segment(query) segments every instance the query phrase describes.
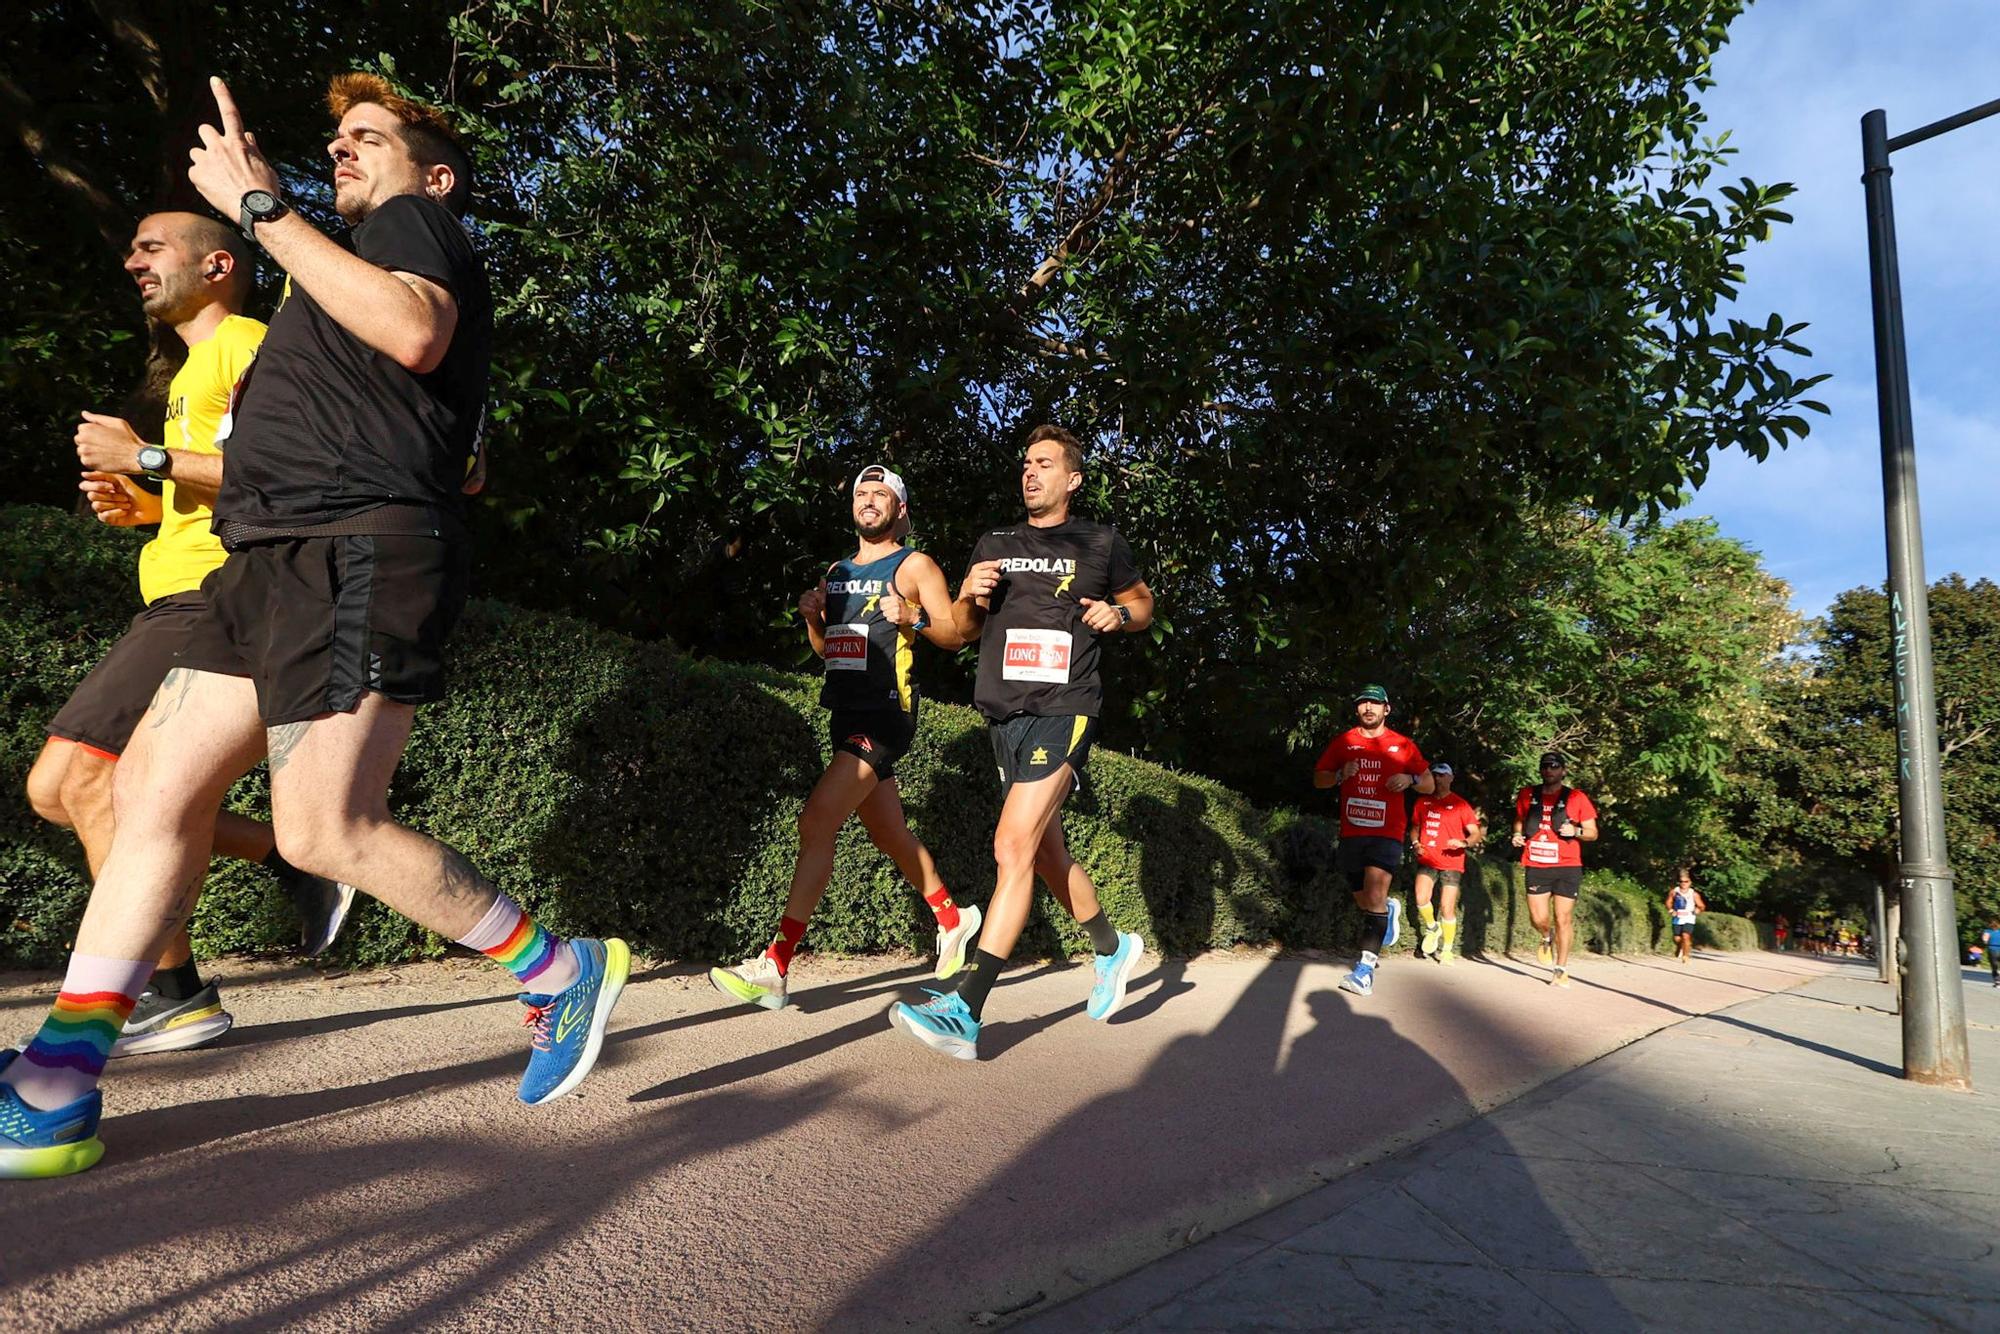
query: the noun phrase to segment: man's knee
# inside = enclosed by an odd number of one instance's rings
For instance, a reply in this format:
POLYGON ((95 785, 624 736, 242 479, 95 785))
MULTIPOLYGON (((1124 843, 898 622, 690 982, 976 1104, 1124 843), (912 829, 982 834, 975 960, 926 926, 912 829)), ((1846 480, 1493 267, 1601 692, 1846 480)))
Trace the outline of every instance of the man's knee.
POLYGON ((1038 859, 1038 840, 1031 831, 1011 829, 1003 825, 995 834, 993 848, 996 865, 1003 868, 1035 867, 1038 859))
POLYGON ((26 784, 26 793, 30 806, 41 819, 62 827, 73 827, 74 821, 62 799, 62 790, 73 747, 64 742, 47 746, 31 768, 26 784))
POLYGON ((796 822, 796 829, 802 843, 815 844, 830 842, 838 835, 840 828, 845 822, 846 816, 834 809, 829 802, 807 800, 796 822))
POLYGON ((108 814, 112 803, 114 778, 117 767, 112 761, 87 753, 79 753, 64 769, 59 786, 58 801, 72 823, 87 821, 101 814, 108 814))

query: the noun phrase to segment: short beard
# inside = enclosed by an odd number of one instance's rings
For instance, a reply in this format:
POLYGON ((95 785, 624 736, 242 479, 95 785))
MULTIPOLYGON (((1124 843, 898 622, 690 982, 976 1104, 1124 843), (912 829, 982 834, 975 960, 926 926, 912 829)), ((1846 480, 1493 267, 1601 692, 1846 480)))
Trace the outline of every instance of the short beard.
POLYGON ((190 273, 169 278, 161 277, 159 290, 152 298, 142 300, 142 312, 150 319, 166 326, 177 325, 197 312, 200 307, 200 286, 190 273))
POLYGON ((890 515, 881 519, 874 526, 863 526, 858 519, 856 525, 856 534, 866 541, 878 541, 892 533, 896 525, 898 516, 890 515))

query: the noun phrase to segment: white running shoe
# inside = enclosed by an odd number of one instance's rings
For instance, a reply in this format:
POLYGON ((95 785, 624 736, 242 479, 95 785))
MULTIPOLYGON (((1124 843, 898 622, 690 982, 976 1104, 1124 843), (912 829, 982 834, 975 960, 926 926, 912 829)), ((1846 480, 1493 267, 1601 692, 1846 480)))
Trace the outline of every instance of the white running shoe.
POLYGON ((778 970, 776 962, 767 954, 759 954, 734 967, 713 967, 709 972, 709 980, 717 990, 737 1001, 771 1010, 783 1009, 788 1003, 788 984, 786 975, 778 970))
POLYGON ((983 916, 979 907, 960 905, 958 926, 949 930, 939 927, 936 938, 937 963, 934 975, 937 980, 949 979, 964 967, 983 922, 983 916))

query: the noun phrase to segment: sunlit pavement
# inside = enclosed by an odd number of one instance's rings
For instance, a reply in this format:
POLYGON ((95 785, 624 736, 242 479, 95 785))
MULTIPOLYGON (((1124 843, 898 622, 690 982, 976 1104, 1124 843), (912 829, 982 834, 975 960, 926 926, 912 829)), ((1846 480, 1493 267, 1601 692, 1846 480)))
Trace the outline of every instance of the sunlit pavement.
MULTIPOLYGON (((1887 1143, 1905 1164, 1925 1164, 1910 1209, 1955 1190, 1908 1118, 1912 1091, 1846 1058, 1763 1037, 1746 1022, 1884 1061, 1895 1022, 1818 999, 1768 998, 1803 981, 1873 997, 1854 967, 1769 955, 1579 961, 1567 991, 1530 962, 1387 963, 1366 1000, 1334 990, 1346 963, 1243 954, 1144 966, 1126 1008, 1103 1025, 1082 1014, 1091 976, 1083 965, 1023 965, 994 991, 976 1065, 935 1057, 886 1025, 886 1008, 926 979, 916 961, 807 962, 797 973, 791 1010, 728 1008, 692 967, 641 970, 616 1015, 602 1065, 577 1095, 538 1109, 513 1101, 527 1041, 503 974, 469 961, 340 976, 269 964, 221 965, 238 1028, 213 1049, 117 1061, 106 1084, 105 1161, 77 1179, 0 1185, 0 1328, 547 1328, 566 1311, 606 1328, 947 1330, 1088 1312, 1056 1305, 1141 1270, 1088 1300, 1114 1300, 1151 1281, 1158 1293, 1117 1318, 1241 1324, 1188 1303, 1148 1262, 1230 1254, 1243 1267, 1315 1254, 1229 1230, 1292 1200, 1322 1225, 1340 1212, 1319 1186, 1386 1193, 1361 1236, 1402 1235, 1390 1204, 1429 1225, 1424 1182, 1481 1209, 1429 1237, 1457 1276, 1497 1273, 1556 1309, 1623 1299, 1611 1267, 1581 1296, 1559 1290, 1562 1274, 1610 1264, 1588 1222, 1528 1232, 1496 1183, 1530 1182, 1551 1211, 1595 1196, 1591 1171, 1624 1183, 1625 1196, 1693 1201, 1618 1261, 1636 1284, 1713 1273, 1738 1233, 1672 1235, 1707 1214, 1693 1183, 1782 1178, 1798 1155, 1863 1193, 1887 1143), (1448 1173, 1401 1180, 1447 1144, 1487 1175, 1453 1188, 1448 1173), (1879 1105, 1903 1120, 1867 1153, 1847 1145, 1879 1105), (1680 1027, 1552 1087, 1547 1083, 1670 1024, 1680 1027), (1547 1282, 1508 1247, 1546 1236, 1547 1282), (1574 1085, 1605 1101, 1544 1123, 1574 1085), (1813 1090, 1851 1088, 1833 1131, 1813 1090), (1686 1022, 1752 998, 1736 1018, 1686 1022), (1638 1167, 1645 1150, 1678 1168, 1638 1167)), ((0 1035, 32 1031, 54 978, 0 977, 0 1035)), ((1273 1287, 1267 1304, 1278 1327, 1340 1325, 1339 1310, 1273 1287)), ((1953 1146, 1968 1198, 1992 1199, 1992 1169, 1953 1146)), ((1983 1114, 1991 1103, 1960 1098, 1938 1116, 1983 1114)), ((1806 1257, 1794 1272, 1812 1277, 1836 1262, 1806 1257)), ((1801 1226, 1824 1213, 1795 1202, 1801 1226)))
MULTIPOLYGON (((1213 1330, 1409 1328, 1774 1331, 1833 1328, 2000 1329, 2000 1262, 1995 1259, 1994 1199, 2000 1198, 2000 1097, 1923 1088, 1900 1080, 1900 1025, 1871 966, 1849 964, 1806 986, 1675 1025, 1562 1078, 1490 1115, 1304 1197, 1027 1323, 1027 1330, 1213 1330)), ((1966 996, 1976 1081, 2000 1088, 2000 993, 1969 970, 1966 996)))

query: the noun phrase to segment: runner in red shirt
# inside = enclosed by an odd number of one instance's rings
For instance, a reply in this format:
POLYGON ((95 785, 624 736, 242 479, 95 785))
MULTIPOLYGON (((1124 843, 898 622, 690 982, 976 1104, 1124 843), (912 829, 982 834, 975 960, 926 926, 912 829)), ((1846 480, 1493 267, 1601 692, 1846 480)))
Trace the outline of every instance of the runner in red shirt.
POLYGON ((1565 757, 1550 751, 1541 757, 1541 785, 1524 787, 1517 796, 1512 841, 1522 852, 1521 863, 1526 869, 1526 889, 1531 919, 1542 938, 1536 955, 1543 965, 1554 963, 1551 985, 1569 987, 1567 967, 1573 936, 1573 913, 1581 882, 1582 864, 1581 843, 1598 839, 1597 811, 1587 794, 1567 786, 1565 757))
POLYGON ((1404 792, 1413 787, 1428 795, 1433 786, 1428 766, 1412 740, 1385 727, 1391 704, 1381 685, 1367 685, 1355 697, 1356 726, 1335 737, 1316 762, 1314 779, 1316 788, 1339 788, 1340 824, 1336 866, 1346 876, 1364 920, 1361 960, 1340 985, 1358 995, 1370 995, 1380 951, 1395 942, 1400 933, 1400 901, 1390 895, 1391 881, 1400 864, 1407 821, 1404 792))
POLYGON ((1420 952, 1445 966, 1457 962, 1458 903, 1467 847, 1477 848, 1483 840, 1483 829, 1476 811, 1465 799, 1451 792, 1453 769, 1441 760, 1431 765, 1435 793, 1417 798, 1411 817, 1411 834, 1419 855, 1414 894, 1421 925, 1420 952), (1432 908, 1433 883, 1441 884, 1441 920, 1432 908))

